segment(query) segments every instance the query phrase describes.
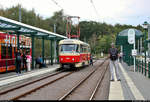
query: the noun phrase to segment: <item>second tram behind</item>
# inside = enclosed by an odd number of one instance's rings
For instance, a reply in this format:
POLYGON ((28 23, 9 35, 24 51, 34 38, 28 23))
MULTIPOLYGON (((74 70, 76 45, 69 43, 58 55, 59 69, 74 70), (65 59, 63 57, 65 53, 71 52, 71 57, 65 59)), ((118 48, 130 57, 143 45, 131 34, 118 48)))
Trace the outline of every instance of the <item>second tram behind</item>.
POLYGON ((71 67, 81 67, 87 65, 89 65, 90 61, 90 48, 89 44, 88 44, 77 39, 63 39, 65 40, 61 40, 59 43, 59 57, 60 67, 63 68, 66 66, 64 65, 69 65, 71 67))

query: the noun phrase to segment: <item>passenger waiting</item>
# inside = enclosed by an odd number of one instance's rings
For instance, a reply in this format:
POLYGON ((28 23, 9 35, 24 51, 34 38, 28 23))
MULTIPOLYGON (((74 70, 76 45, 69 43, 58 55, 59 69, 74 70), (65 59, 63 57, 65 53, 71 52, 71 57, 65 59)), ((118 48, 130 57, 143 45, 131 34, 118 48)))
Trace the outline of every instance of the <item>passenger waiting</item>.
POLYGON ((19 48, 16 53, 16 72, 18 75, 21 74, 21 61, 22 57, 21 56, 21 52, 19 48))
POLYGON ((22 56, 23 60, 23 69, 26 70, 27 73, 27 59, 25 49, 22 56))
POLYGON ((27 57, 26 55, 27 59, 27 67, 28 71, 31 71, 31 62, 32 58, 29 52, 28 53, 27 57))
POLYGON ((93 58, 91 54, 90 56, 90 65, 94 66, 93 65, 93 58))
POLYGON ((41 56, 40 54, 40 58, 39 56, 36 60, 36 64, 39 64, 39 68, 46 67, 46 65, 45 65, 41 56))

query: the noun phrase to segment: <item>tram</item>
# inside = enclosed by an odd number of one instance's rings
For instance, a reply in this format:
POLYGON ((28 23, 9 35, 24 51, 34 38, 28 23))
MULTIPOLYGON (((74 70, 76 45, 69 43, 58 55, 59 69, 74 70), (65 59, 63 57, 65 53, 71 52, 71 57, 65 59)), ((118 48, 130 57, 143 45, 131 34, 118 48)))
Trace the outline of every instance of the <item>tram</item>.
MULTIPOLYGON (((7 33, 3 32, 0 32, 0 72, 4 72, 11 71, 16 69, 15 62, 15 54, 17 50, 17 36, 15 35, 11 35, 7 33)), ((30 52, 31 55, 31 39, 28 37, 26 37, 22 35, 20 36, 19 37, 20 48, 23 52, 24 50, 30 52)))
POLYGON ((63 39, 65 40, 61 40, 59 43, 59 57, 60 67, 63 68, 67 65, 68 66, 77 68, 80 67, 87 65, 89 65, 90 61, 90 48, 89 44, 88 44, 77 39, 63 39))

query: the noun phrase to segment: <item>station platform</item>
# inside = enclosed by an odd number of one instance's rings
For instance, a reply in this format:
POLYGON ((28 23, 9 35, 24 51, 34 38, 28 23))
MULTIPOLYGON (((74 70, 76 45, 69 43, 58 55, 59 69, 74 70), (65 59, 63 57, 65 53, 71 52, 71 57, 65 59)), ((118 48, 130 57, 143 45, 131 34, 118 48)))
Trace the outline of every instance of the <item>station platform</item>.
POLYGON ((134 70, 133 66, 130 66, 130 67, 125 63, 121 62, 123 63, 119 63, 119 73, 121 80, 122 81, 117 81, 116 76, 117 75, 113 75, 115 76, 115 81, 110 81, 110 82, 109 99, 107 100, 150 100, 150 79, 147 77, 146 77, 139 72, 134 72, 134 70))
POLYGON ((35 69, 28 72, 26 72, 22 71, 21 75, 17 75, 16 72, 12 72, 6 73, 0 75, 0 87, 7 85, 11 83, 12 83, 26 79, 37 76, 43 74, 51 72, 53 72, 59 68, 59 64, 53 64, 55 65, 51 65, 46 68, 40 68, 42 69, 36 68, 35 69))

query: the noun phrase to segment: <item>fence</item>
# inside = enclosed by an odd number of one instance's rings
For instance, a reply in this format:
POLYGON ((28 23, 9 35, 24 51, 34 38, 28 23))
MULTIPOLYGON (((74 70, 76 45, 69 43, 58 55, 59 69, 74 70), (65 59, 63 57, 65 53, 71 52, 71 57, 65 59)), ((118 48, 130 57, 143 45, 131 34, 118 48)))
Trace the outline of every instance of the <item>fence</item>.
POLYGON ((143 63, 146 61, 136 59, 136 72, 139 72, 145 75, 146 77, 147 75, 149 79, 150 77, 150 62, 147 63, 143 63))

